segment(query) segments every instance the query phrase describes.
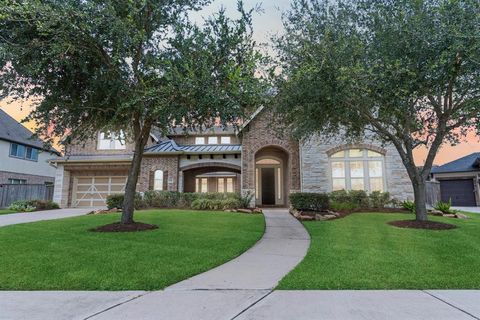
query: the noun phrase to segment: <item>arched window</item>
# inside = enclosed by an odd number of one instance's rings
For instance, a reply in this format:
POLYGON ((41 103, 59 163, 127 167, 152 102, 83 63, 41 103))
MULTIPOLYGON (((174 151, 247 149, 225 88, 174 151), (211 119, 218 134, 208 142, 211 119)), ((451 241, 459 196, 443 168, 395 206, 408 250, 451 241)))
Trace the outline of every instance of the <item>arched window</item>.
POLYGON ((159 191, 164 190, 164 174, 162 170, 156 170, 154 173, 154 190, 155 190, 159 191))
POLYGON ((377 152, 366 149, 347 149, 331 155, 330 159, 332 190, 364 190, 368 192, 377 191, 385 191, 384 160, 384 156, 377 152))

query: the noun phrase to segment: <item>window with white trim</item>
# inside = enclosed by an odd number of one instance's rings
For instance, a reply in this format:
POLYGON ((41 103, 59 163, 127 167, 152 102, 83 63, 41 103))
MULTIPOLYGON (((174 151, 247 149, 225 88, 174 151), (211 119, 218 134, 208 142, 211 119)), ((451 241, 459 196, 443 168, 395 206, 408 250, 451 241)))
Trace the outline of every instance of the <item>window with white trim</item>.
POLYGON ((195 144, 198 145, 204 145, 205 143, 205 137, 195 137, 195 144))
POLYGON ((208 144, 218 144, 218 137, 216 136, 212 136, 208 137, 208 144))
POLYGON ((9 184, 26 184, 26 179, 21 179, 9 178, 8 181, 9 184))
POLYGON ((118 132, 112 132, 109 131, 105 132, 100 132, 98 138, 98 149, 101 150, 122 150, 126 149, 125 138, 124 134, 122 131, 118 132))
POLYGON ((220 139, 220 143, 223 144, 230 144, 231 142, 231 137, 229 136, 222 136, 220 139))
POLYGON ((377 152, 365 149, 348 149, 336 153, 330 156, 331 182, 332 190, 364 190, 368 192, 377 191, 385 191, 384 160, 384 156, 377 152))
POLYGON ((16 143, 11 143, 10 146, 10 151, 9 155, 12 157, 29 160, 32 161, 38 161, 38 158, 39 150, 33 147, 28 146, 16 143))
POLYGON ((164 188, 164 174, 162 170, 156 170, 154 173, 154 190, 158 191, 162 191, 164 188))

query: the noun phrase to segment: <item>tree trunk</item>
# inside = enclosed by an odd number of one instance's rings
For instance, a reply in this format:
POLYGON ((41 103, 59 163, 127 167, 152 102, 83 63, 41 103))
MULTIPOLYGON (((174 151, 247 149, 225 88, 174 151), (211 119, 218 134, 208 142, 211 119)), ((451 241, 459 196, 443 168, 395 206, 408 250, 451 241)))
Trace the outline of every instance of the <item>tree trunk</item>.
POLYGON ((146 144, 147 140, 142 136, 135 141, 135 149, 132 161, 130 167, 129 171, 126 185, 121 219, 121 223, 125 224, 129 224, 134 223, 133 217, 134 213, 135 205, 136 185, 137 185, 138 178, 141 168, 141 164, 143 156, 144 148, 146 144))
POLYGON ((426 181, 423 180, 425 179, 418 179, 421 181, 416 181, 412 182, 414 190, 415 209, 416 219, 418 221, 426 221, 428 220, 426 204, 426 181))

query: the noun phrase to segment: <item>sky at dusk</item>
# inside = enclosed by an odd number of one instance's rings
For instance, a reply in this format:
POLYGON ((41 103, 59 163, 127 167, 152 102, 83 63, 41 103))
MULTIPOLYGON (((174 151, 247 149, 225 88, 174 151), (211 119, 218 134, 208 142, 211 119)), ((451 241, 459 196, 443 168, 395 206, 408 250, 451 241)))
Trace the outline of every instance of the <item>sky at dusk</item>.
MULTIPOLYGON (((253 8, 260 5, 262 12, 256 13, 253 19, 254 35, 255 40, 259 43, 267 43, 272 35, 278 34, 282 32, 281 12, 289 8, 290 0, 267 0, 262 2, 255 0, 244 0, 245 8, 253 8)), ((442 164, 474 152, 480 152, 480 138, 473 133, 470 133, 463 142, 455 146, 443 146, 438 155, 435 162, 437 164, 442 164)), ((192 18, 196 21, 201 22, 203 17, 207 17, 213 13, 218 11, 222 6, 226 8, 228 14, 232 16, 236 16, 236 1, 230 0, 217 0, 199 12, 192 14, 192 18)), ((31 109, 31 107, 28 102, 18 103, 20 102, 8 103, 5 101, 0 101, 0 107, 17 120, 23 119, 31 109)), ((418 166, 422 164, 427 156, 425 150, 417 150, 415 154, 418 166)), ((24 124, 27 128, 32 129, 34 125, 33 123, 24 124)))

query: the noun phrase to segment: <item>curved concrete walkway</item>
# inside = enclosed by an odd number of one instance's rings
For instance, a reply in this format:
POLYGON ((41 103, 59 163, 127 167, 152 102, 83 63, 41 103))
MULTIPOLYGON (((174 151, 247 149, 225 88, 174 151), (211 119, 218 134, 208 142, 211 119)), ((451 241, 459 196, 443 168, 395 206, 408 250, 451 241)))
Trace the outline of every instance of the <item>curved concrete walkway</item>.
POLYGON ((16 213, 6 214, 0 215, 0 227, 10 225, 24 223, 40 221, 47 220, 51 220, 72 217, 77 216, 84 215, 93 210, 91 209, 67 208, 61 209, 39 211, 33 212, 20 213, 16 213))

